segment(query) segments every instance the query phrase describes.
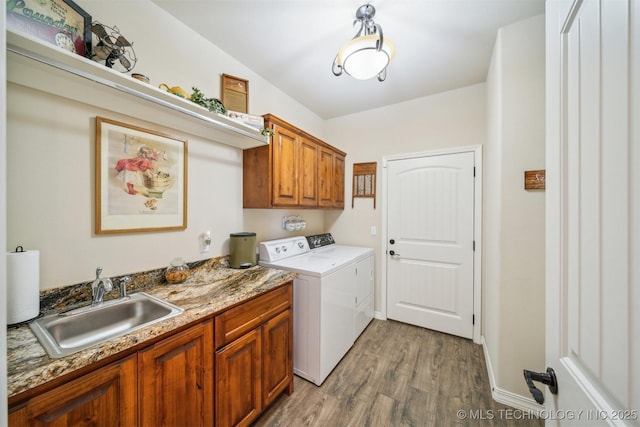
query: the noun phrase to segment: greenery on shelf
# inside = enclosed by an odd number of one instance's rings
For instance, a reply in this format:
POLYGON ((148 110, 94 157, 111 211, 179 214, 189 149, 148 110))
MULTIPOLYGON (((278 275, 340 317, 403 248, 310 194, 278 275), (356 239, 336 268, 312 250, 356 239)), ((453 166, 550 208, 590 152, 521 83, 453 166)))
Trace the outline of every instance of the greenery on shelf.
POLYGON ((192 87, 193 91, 190 98, 191 101, 206 108, 210 111, 214 113, 222 114, 226 114, 226 109, 220 100, 213 98, 209 98, 196 87, 192 87))
POLYGON ((268 128, 264 128, 261 130, 261 134, 266 137, 270 137, 274 135, 274 133, 272 129, 268 128))

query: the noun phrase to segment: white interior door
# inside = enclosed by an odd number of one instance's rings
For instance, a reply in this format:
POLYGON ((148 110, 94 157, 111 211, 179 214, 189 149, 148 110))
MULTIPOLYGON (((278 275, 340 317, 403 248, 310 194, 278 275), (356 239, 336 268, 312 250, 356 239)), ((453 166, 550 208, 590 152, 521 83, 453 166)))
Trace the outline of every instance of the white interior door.
POLYGON ((639 0, 547 1, 547 218, 546 267, 547 271, 546 350, 547 365, 555 371, 558 382, 557 394, 546 393, 546 407, 550 416, 569 413, 572 417, 547 423, 566 425, 638 425, 640 406, 640 223, 640 144, 638 140, 639 88, 639 0))
POLYGON ((391 160, 387 164, 387 316, 392 319, 468 338, 473 338, 474 290, 473 258, 474 196, 474 152, 461 152, 459 153, 391 160))

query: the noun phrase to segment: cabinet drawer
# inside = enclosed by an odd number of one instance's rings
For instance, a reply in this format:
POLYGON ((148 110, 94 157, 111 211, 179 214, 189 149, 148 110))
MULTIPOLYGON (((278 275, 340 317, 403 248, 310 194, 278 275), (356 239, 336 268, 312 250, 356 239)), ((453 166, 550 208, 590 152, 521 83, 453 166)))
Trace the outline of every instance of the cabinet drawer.
POLYGON ((276 315, 292 306, 293 296, 293 286, 291 281, 289 283, 251 300, 228 310, 215 317, 215 345, 216 349, 221 347, 235 340, 251 330, 264 323, 276 315))

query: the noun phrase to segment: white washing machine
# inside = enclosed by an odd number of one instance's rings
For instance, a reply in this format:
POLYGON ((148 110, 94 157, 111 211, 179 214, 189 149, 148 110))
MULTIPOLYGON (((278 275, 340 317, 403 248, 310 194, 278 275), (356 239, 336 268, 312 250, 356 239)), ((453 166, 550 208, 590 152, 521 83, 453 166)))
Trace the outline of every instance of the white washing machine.
POLYGON ((373 318, 374 252, 372 248, 338 245, 329 233, 318 235, 280 239, 260 243, 260 265, 296 272, 298 277, 294 281, 294 373, 320 386, 373 318))

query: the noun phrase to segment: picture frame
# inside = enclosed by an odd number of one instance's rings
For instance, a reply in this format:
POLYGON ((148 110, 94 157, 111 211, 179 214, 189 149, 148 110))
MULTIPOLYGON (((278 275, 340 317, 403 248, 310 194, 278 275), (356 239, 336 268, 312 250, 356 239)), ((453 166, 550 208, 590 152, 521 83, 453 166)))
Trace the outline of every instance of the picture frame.
POLYGON ((6 25, 8 30, 26 34, 77 54, 84 57, 91 58, 92 49, 91 16, 74 2, 70 0, 6 0, 6 25))
POLYGON ((187 174, 188 141, 162 132, 151 130, 101 117, 96 117, 95 184, 95 234, 103 234, 183 230, 187 227, 187 174))
POLYGON ((221 74, 221 100, 226 109, 235 112, 248 114, 248 106, 249 84, 248 80, 226 74, 221 74))
POLYGON ((365 163, 353 163, 353 176, 352 199, 352 209, 354 206, 355 198, 369 198, 373 199, 373 208, 376 209, 376 182, 377 162, 369 162, 365 163))
POLYGON ((524 171, 524 190, 544 190, 546 185, 546 170, 533 170, 529 171, 524 171))

